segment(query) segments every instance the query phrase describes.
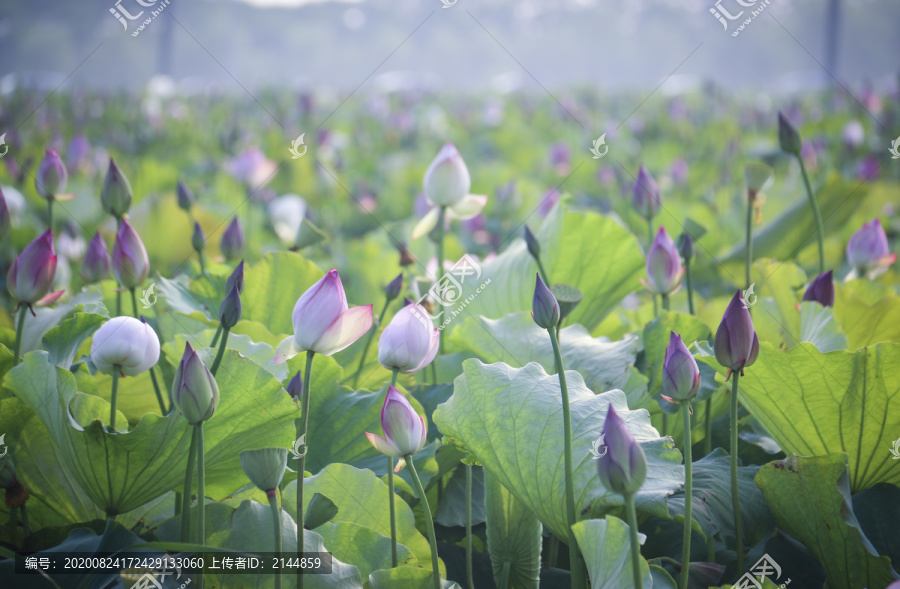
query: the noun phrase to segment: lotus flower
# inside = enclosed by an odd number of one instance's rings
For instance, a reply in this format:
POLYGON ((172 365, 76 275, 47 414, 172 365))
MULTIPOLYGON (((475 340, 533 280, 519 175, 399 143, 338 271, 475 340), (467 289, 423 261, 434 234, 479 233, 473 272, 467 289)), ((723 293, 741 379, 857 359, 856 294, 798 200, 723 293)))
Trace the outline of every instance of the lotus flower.
POLYGON ((478 215, 484 208, 487 202, 487 196, 468 194, 471 186, 471 181, 468 170, 462 158, 452 143, 446 143, 426 172, 424 182, 424 190, 427 200, 433 207, 422 218, 412 231, 412 238, 416 239, 428 233, 437 226, 440 214, 440 207, 446 207, 446 220, 468 220, 478 215))
POLYGON ((419 371, 433 361, 438 351, 439 332, 425 308, 417 304, 404 307, 394 315, 391 321, 385 328, 379 340, 378 349, 379 362, 387 369, 397 369, 404 373, 409 373, 419 371))
POLYGON ((106 244, 101 234, 97 232, 88 245, 82 263, 81 277, 89 284, 97 282, 108 276, 111 268, 111 258, 106 244))
POLYGON ((118 367, 122 375, 135 376, 148 370, 158 362, 160 351, 160 344, 156 332, 147 324, 130 316, 119 316, 106 321, 93 335, 90 357, 97 369, 106 374, 112 374, 114 367, 118 367))
POLYGON ((886 234, 878 219, 874 219, 857 230, 850 239, 846 250, 849 262, 858 275, 866 275, 870 277, 874 277, 886 271, 888 267, 896 261, 898 255, 890 252, 886 234))
POLYGON ((132 189, 129 182, 112 158, 110 158, 108 169, 101 194, 101 202, 104 210, 113 216, 117 219, 121 219, 126 212, 130 209, 133 197, 132 189))
POLYGON ((802 299, 804 301, 814 301, 819 303, 825 307, 833 307, 835 295, 833 280, 833 272, 830 270, 819 275, 810 283, 805 292, 802 299))
POLYGON ((692 400, 698 393, 700 386, 700 374, 698 366, 694 358, 682 340, 681 336, 671 331, 669 343, 666 349, 662 375, 662 383, 666 394, 662 397, 672 403, 680 403, 692 400))
POLYGON ((737 291, 726 309, 716 333, 714 347, 715 355, 718 362, 728 369, 728 376, 733 371, 740 371, 743 376, 743 369, 753 364, 759 354, 759 343, 749 310, 745 305, 740 291, 737 291))
POLYGON ((17 256, 8 270, 7 279, 7 286, 12 296, 18 300, 20 304, 43 306, 49 305, 61 296, 64 291, 50 293, 56 273, 57 265, 57 256, 54 249, 52 232, 48 229, 31 243, 17 256))
POLYGON ((404 395, 392 386, 389 386, 381 414, 381 421, 384 437, 366 432, 366 436, 375 449, 386 456, 399 457, 415 454, 423 448, 426 442, 427 426, 423 417, 418 415, 404 395))
POLYGON ((258 148, 252 147, 236 157, 225 162, 224 166, 227 172, 239 181, 251 188, 257 188, 269 182, 277 169, 278 165, 268 159, 258 148))
POLYGON ((635 211, 646 219, 650 220, 657 214, 661 206, 661 198, 659 188, 655 180, 646 169, 643 165, 640 168, 632 193, 632 205, 635 211))
POLYGON ((244 235, 238 217, 234 217, 222 236, 220 243, 220 250, 227 260, 234 259, 241 256, 245 244, 244 235))
POLYGON ((859 121, 854 119, 846 123, 842 131, 842 141, 848 148, 853 149, 857 148, 862 145, 865 139, 865 131, 863 126, 859 121))
POLYGON ((684 271, 679 251, 674 242, 662 226, 660 227, 649 250, 646 263, 647 281, 642 283, 652 292, 663 295, 668 295, 677 291, 680 287, 684 271))
POLYGON ((623 495, 635 493, 642 485, 646 477, 647 464, 645 455, 640 445, 634 440, 625 423, 614 410, 612 405, 609 405, 602 432, 607 449, 606 454, 597 460, 598 474, 602 484, 614 492, 623 495))
POLYGON ((65 191, 67 183, 68 177, 66 168, 56 149, 48 149, 36 172, 35 185, 38 193, 45 199, 52 200, 65 191))
POLYGON ((304 293, 296 303, 292 315, 294 335, 282 341, 275 352, 275 363, 281 363, 303 351, 310 351, 325 355, 331 355, 344 349, 361 337, 371 328, 373 321, 372 305, 360 306, 349 308, 344 290, 337 270, 333 269, 304 293))
POLYGON ((536 273, 536 280, 532 304, 533 308, 532 313, 532 317, 536 324, 542 328, 547 329, 554 328, 559 324, 560 318, 560 308, 557 299, 541 278, 539 273, 536 273))
POLYGON ((184 354, 177 368, 172 387, 172 397, 176 406, 189 424, 194 425, 206 421, 212 417, 219 401, 219 388, 214 377, 188 342, 185 346, 184 354))
POLYGON ((149 272, 149 261, 147 252, 138 234, 125 218, 123 219, 119 228, 113 248, 112 257, 113 271, 118 282, 125 288, 132 289, 143 283, 149 272))

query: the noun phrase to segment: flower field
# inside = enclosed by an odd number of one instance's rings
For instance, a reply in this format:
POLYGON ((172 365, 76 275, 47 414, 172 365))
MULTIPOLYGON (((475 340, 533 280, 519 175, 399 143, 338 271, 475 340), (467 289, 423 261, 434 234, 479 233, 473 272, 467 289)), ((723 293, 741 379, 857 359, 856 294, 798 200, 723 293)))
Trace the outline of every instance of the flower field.
POLYGON ((0 587, 521 588, 632 589, 761 587, 879 589, 900 587, 900 287, 896 260, 900 197, 897 94, 863 88, 756 101, 711 88, 646 101, 625 91, 454 97, 415 91, 362 92, 344 103, 332 96, 269 91, 250 98, 164 91, 153 86, 136 95, 73 91, 8 93, 0 111, 8 150, 0 164, 0 298, 0 587), (591 137, 579 121, 605 121, 591 137))

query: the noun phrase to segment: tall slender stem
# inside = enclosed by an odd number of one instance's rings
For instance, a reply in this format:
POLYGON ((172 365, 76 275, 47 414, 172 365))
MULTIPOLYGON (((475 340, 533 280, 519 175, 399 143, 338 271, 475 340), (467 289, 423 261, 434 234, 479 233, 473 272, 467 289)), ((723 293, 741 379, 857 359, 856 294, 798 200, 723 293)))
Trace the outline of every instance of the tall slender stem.
POLYGON ((121 316, 122 312, 122 292, 121 288, 117 288, 116 293, 116 316, 121 316))
POLYGON ((662 307, 664 311, 669 311, 670 309, 670 300, 668 295, 664 293, 661 297, 662 303, 662 307))
POLYGON ((24 327, 25 319, 29 306, 27 303, 20 303, 18 321, 17 319, 16 336, 14 347, 14 365, 18 364, 21 358, 20 357, 22 342, 24 334, 24 327))
POLYGON ((149 368, 149 372, 154 389, 161 412, 163 416, 167 415, 168 411, 162 396, 161 392, 155 373, 154 367, 149 368))
POLYGON ((554 329, 551 328, 547 330, 550 336, 556 363, 560 385, 563 411, 565 487, 567 522, 567 528, 570 568, 570 572, 572 576, 572 587, 582 588, 585 584, 579 560, 579 551, 572 526, 576 523, 576 517, 573 482, 572 435, 568 389, 559 344, 554 329))
POLYGON ((668 435, 668 414, 667 412, 663 410, 662 415, 662 436, 664 437, 668 435))
POLYGON ((551 284, 549 280, 549 276, 546 271, 543 265, 539 256, 538 255, 535 259, 537 263, 540 274, 542 279, 549 288, 550 283, 551 284))
POLYGON ((202 250, 197 250, 199 262, 201 275, 206 275, 206 271, 205 258, 203 254, 202 250))
POLYGON ((198 544, 205 544, 206 539, 205 530, 205 461, 203 421, 194 426, 197 436, 197 475, 198 489, 197 493, 198 505, 198 544))
POLYGON ((748 191, 747 204, 746 235, 746 243, 745 248, 746 252, 745 261, 745 288, 749 288, 751 283, 751 267, 753 259, 752 223, 753 217, 753 206, 756 196, 755 191, 748 191))
POLYGON ((508 589, 509 583, 509 579, 511 568, 511 561, 508 559, 504 559, 502 566, 500 577, 500 583, 498 589, 508 589))
POLYGON ((190 510, 193 487, 193 479, 196 456, 197 438, 197 432, 196 428, 191 427, 191 441, 188 456, 188 460, 184 483, 184 488, 182 496, 182 503, 181 514, 182 518, 181 533, 181 538, 182 542, 187 543, 191 542, 190 527, 191 529, 190 510))
POLYGON ((422 504, 431 551, 432 566, 433 574, 432 574, 434 589, 441 589, 440 571, 438 561, 437 543, 435 533, 432 517, 425 492, 416 470, 412 455, 408 454, 404 457, 410 469, 416 492, 422 504))
POLYGON ((712 421, 711 415, 712 411, 712 407, 711 398, 707 398, 705 402, 704 431, 704 455, 709 455, 712 450, 712 431, 711 427, 712 421))
POLYGON ((138 312, 135 288, 129 288, 132 305, 133 315, 136 319, 140 319, 140 316, 138 312))
MULTIPOLYGON (((445 221, 446 215, 446 206, 441 205, 439 211, 439 216, 437 230, 437 240, 436 244, 437 250, 437 267, 435 281, 439 281, 443 272, 444 252, 445 221)), ((443 337, 439 337, 439 344, 438 355, 442 355, 444 347, 443 337)), ((433 376, 435 376, 435 383, 437 385, 436 378, 435 368, 433 368, 433 376)))
POLYGON ((469 589, 474 589, 472 558, 473 549, 472 530, 472 464, 465 464, 466 490, 466 571, 468 586, 469 589))
POLYGON ((731 401, 730 434, 731 458, 730 464, 731 486, 736 541, 737 561, 737 571, 744 571, 744 552, 742 528, 742 523, 739 500, 737 460, 738 456, 738 437, 737 424, 738 402, 738 383, 740 371, 734 371, 732 375, 732 392, 731 401))
POLYGON ((631 542, 632 570, 634 585, 635 589, 643 589, 640 562, 641 557, 640 552, 640 546, 638 536, 638 529, 636 512, 633 493, 624 495, 626 506, 626 512, 628 523, 630 530, 631 542))
POLYGON ((110 431, 115 432, 117 412, 117 404, 118 382, 119 376, 122 368, 118 365, 114 365, 113 368, 112 379, 111 402, 110 406, 111 410, 110 421, 110 431))
POLYGON ((362 372, 367 354, 373 340, 380 326, 382 320, 392 299, 386 299, 384 305, 380 314, 376 317, 372 327, 370 328, 360 359, 359 363, 353 382, 354 389, 357 385, 362 372))
POLYGON ((690 257, 685 258, 685 275, 686 281, 689 312, 692 316, 695 313, 693 297, 691 270, 690 257))
MULTIPOLYGON (((277 489, 269 489, 266 492, 273 519, 274 534, 274 551, 280 555, 282 549, 281 516, 278 504, 277 489)), ((281 574, 275 573, 275 589, 281 589, 281 574)))
POLYGON ((681 403, 684 426, 684 449, 685 471, 685 503, 684 526, 681 567, 681 573, 679 581, 679 589, 687 589, 688 585, 692 526, 691 516, 692 504, 692 459, 690 402, 681 403))
MULTIPOLYGON (((298 527, 297 550, 298 558, 302 557, 302 553, 305 549, 304 542, 304 520, 305 514, 303 510, 303 492, 305 473, 305 463, 306 451, 299 460, 297 487, 297 517, 298 527)), ((310 388, 312 363, 315 352, 307 351, 306 363, 301 400, 301 435, 306 443, 307 451, 309 446, 305 437, 308 429, 309 407, 310 388)), ((298 568, 298 589, 302 589, 304 584, 304 576, 298 568)))
MULTIPOLYGON (((389 498, 390 525, 391 535, 391 545, 392 567, 396 568, 398 565, 397 536, 396 529, 395 491, 394 484, 394 458, 391 456, 387 456, 388 462, 388 476, 389 498)), ((391 387, 395 385, 398 377, 399 369, 395 368, 392 371, 391 387)))
POLYGON ((214 335, 214 337, 210 345, 210 347, 215 347, 218 342, 222 332, 223 327, 222 326, 221 321, 218 326, 214 335))
POLYGON ((811 187, 804 161, 799 152, 795 155, 799 163, 809 201, 812 208, 817 229, 818 248, 819 258, 819 274, 823 273, 825 268, 824 259, 824 228, 819 207, 811 187))
POLYGON ((53 209, 54 197, 51 195, 48 199, 48 227, 52 232, 53 224, 53 209))
POLYGON ((221 363, 226 347, 228 337, 230 331, 228 327, 223 328, 223 333, 221 341, 215 358, 212 366, 210 371, 214 377, 221 363))

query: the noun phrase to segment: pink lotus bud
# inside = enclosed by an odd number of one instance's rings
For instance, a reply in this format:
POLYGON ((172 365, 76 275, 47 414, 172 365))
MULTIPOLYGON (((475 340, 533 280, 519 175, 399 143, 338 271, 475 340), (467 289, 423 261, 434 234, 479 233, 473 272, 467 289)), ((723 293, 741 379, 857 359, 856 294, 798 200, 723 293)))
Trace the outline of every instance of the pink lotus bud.
POLYGON ((98 231, 88 245, 83 259, 81 275, 87 283, 94 283, 103 279, 109 275, 111 264, 111 260, 106 243, 98 231))
POLYGON ((658 294, 667 295, 676 291, 680 286, 684 271, 679 251, 674 242, 662 226, 660 227, 649 250, 646 263, 646 270, 648 278, 647 286, 649 290, 658 294))
POLYGON ((119 316, 108 320, 93 335, 90 357, 97 369, 106 374, 112 374, 114 367, 118 366, 123 375, 135 376, 148 370, 158 362, 160 351, 160 344, 156 333, 148 324, 129 316, 119 316))
POLYGON ((36 172, 35 185, 38 193, 44 198, 49 200, 64 192, 66 188, 68 177, 66 168, 62 160, 55 149, 48 149, 36 172))
POLYGON ((609 405, 602 432, 607 451, 597 462, 598 474, 602 484, 614 492, 624 495, 635 493, 642 485, 646 477, 647 464, 645 455, 642 448, 631 435, 625 423, 617 414, 611 405, 609 405))
POLYGON ((659 188, 655 180, 649 173, 644 166, 641 166, 632 192, 632 205, 635 210, 646 219, 652 219, 658 212, 661 206, 661 200, 659 188))
POLYGON ((664 398, 672 403, 680 403, 692 400, 698 393, 700 386, 700 374, 698 366, 694 358, 682 340, 681 336, 671 331, 669 343, 666 349, 662 375, 662 381, 665 392, 664 398))
POLYGON ((381 420, 384 437, 366 432, 366 436, 375 449, 386 456, 401 457, 415 454, 423 448, 426 442, 427 428, 424 418, 418 415, 404 395, 392 386, 389 386, 381 414, 381 420))
MULTIPOLYGON (((40 304, 50 291, 54 281, 57 265, 57 256, 54 249, 52 232, 48 229, 26 247, 15 259, 9 269, 7 277, 7 286, 10 292, 20 303, 29 305, 40 304)), ((54 293, 54 300, 63 292, 54 293)))
POLYGON ((138 234, 127 220, 123 219, 118 231, 113 248, 112 257, 113 271, 119 284, 128 289, 134 288, 143 283, 149 272, 149 261, 147 252, 138 234))
POLYGON ((227 260, 231 260, 241 256, 245 244, 244 235, 238 217, 234 217, 222 236, 220 243, 220 250, 227 260))
POLYGON ((404 307, 396 313, 381 335, 378 346, 378 361, 387 369, 398 369, 402 372, 407 373, 419 371, 433 361, 438 351, 439 334, 425 308, 417 304, 404 307))
POLYGON ((282 341, 275 352, 275 362, 280 363, 304 350, 326 355, 331 355, 344 349, 368 332, 373 322, 372 305, 360 306, 349 308, 344 290, 337 270, 333 269, 304 293, 297 302, 292 313, 294 335, 282 341))
POLYGON ((427 170, 424 179, 424 192, 429 202, 434 205, 441 206, 451 206, 459 202, 468 194, 471 187, 471 179, 467 168, 461 156, 453 144, 448 142, 442 148, 427 170))
POLYGON ((857 230, 850 239, 847 248, 847 256, 850 263, 861 276, 871 272, 878 274, 896 261, 897 255, 890 252, 886 234, 878 219, 874 219, 857 230))
POLYGON ((715 336, 714 349, 717 361, 723 366, 732 371, 741 371, 755 362, 759 352, 759 343, 749 310, 745 305, 740 291, 737 291, 726 309, 715 336))

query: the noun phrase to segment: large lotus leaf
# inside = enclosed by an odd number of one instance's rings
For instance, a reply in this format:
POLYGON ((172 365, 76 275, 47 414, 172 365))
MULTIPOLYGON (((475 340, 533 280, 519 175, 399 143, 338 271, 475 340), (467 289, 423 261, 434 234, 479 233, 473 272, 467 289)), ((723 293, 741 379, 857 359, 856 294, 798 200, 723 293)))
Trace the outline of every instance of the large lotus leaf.
MULTIPOLYGON (((761 343, 758 361, 744 371, 746 375, 740 379, 740 402, 754 415, 786 453, 813 456, 842 452, 849 453, 851 489, 856 492, 880 482, 900 484, 900 473, 887 450, 900 429, 900 373, 896 368, 900 359, 900 344, 886 343, 856 351, 819 352, 812 344, 803 343, 785 352, 768 343, 761 343)), ((711 355, 699 358, 721 371, 721 367, 711 355)))
MULTIPOLYGON (((592 589, 622 588, 635 586, 631 553, 631 541, 629 524, 614 516, 608 515, 603 519, 594 519, 577 522, 573 527, 577 543, 584 557, 590 578, 592 589)), ((654 587, 649 566, 642 557, 639 562, 643 587, 654 587)))
MULTIPOLYGON (((466 468, 457 464, 444 488, 434 516, 434 521, 442 526, 451 527, 464 527, 466 523, 466 495, 465 490, 466 468)), ((484 523, 486 519, 486 504, 484 472, 482 466, 472 465, 471 520, 473 526, 484 523)))
MULTIPOLYGON (((293 333, 292 312, 297 301, 304 292, 324 275, 324 271, 297 253, 287 252, 277 252, 268 254, 254 264, 247 267, 245 274, 245 289, 242 295, 243 319, 259 322, 267 327, 272 334, 285 336, 293 333)), ((350 304, 360 304, 355 301, 350 304)))
POLYGON ((73 363, 80 347, 106 319, 103 315, 92 313, 77 313, 72 317, 67 319, 51 329, 42 337, 43 348, 49 352, 51 362, 62 368, 68 369, 73 363))
MULTIPOLYGON (((336 463, 328 465, 317 474, 305 479, 303 510, 307 508, 310 498, 317 492, 331 499, 338 507, 338 514, 332 519, 332 523, 348 522, 367 527, 384 536, 390 537, 390 522, 388 506, 388 486, 370 471, 358 469, 345 464, 336 463)), ((395 500, 397 541, 407 547, 421 564, 430 570, 431 562, 431 551, 427 540, 417 531, 412 509, 402 500, 395 500)), ((282 489, 283 508, 295 517, 297 496, 296 480, 292 480, 282 489)), ((440 563, 441 573, 445 574, 444 565, 440 563)))
MULTIPOLYGON (((361 578, 368 578, 369 574, 377 570, 391 567, 392 560, 391 551, 391 539, 378 533, 370 528, 347 521, 342 521, 337 523, 327 523, 316 528, 316 533, 320 534, 328 551, 332 553, 333 557, 353 564, 359 571, 361 578)), ((400 566, 417 566, 418 562, 415 557, 407 547, 398 543, 398 562, 400 566)))
POLYGON ((760 341, 784 341, 790 348, 800 342, 800 317, 796 307, 799 300, 797 291, 807 283, 807 275, 798 265, 777 260, 764 258, 755 260, 751 268, 751 278, 754 292, 745 291, 745 298, 751 306, 750 311, 755 323, 766 322, 772 326, 770 330, 759 329, 760 341))
POLYGON ((538 589, 541 563, 542 525, 530 509, 521 503, 493 477, 485 473, 484 507, 487 519, 487 531, 488 549, 491 559, 495 582, 500 586, 504 567, 508 566, 508 586, 513 587, 538 589))
MULTIPOLYGON (((166 417, 147 413, 129 433, 108 434, 102 422, 108 417, 109 405, 97 397, 77 392, 73 374, 51 364, 45 351, 28 354, 23 362, 6 376, 5 385, 35 412, 49 432, 68 476, 105 512, 116 514, 127 512, 181 486, 190 439, 189 427, 182 417, 173 413, 166 417), (75 414, 85 426, 78 426, 74 419, 75 414)), ((220 404, 214 417, 205 425, 207 492, 212 498, 221 498, 234 491, 242 473, 238 455, 241 450, 272 446, 289 447, 294 436, 290 419, 297 410, 277 381, 250 361, 231 351, 224 358, 219 376, 220 404)))
MULTIPOLYGON (((368 589, 396 589, 400 588, 407 589, 433 589, 433 578, 430 570, 405 566, 395 568, 378 570, 370 574, 367 585, 368 589)), ((441 578, 441 589, 459 589, 459 584, 441 578)))
MULTIPOLYGON (((495 320, 482 317, 468 317, 450 336, 454 348, 470 351, 487 363, 502 362, 512 365, 523 366, 530 362, 537 362, 549 371, 554 371, 555 362, 551 341, 546 330, 537 326, 528 312, 517 312, 495 320)), ((564 365, 567 370, 576 370, 584 377, 586 385, 593 391, 599 393, 613 389, 625 390, 630 406, 637 402, 644 393, 646 380, 634 369, 635 358, 640 344, 636 336, 628 336, 614 343, 603 337, 594 338, 580 325, 574 325, 561 329, 560 346, 564 365)))
POLYGON ((890 341, 900 344, 900 296, 893 290, 872 281, 859 279, 846 283, 835 283, 835 302, 834 309, 835 317, 848 338, 848 347, 853 350, 878 343, 890 341))
POLYGON ((861 529, 852 508, 849 483, 848 458, 843 452, 821 456, 801 457, 793 455, 783 460, 764 465, 756 476, 756 480, 772 510, 777 525, 812 551, 825 569, 828 578, 827 586, 832 589, 857 589, 861 587, 884 587, 899 577, 892 567, 888 556, 879 556, 861 529))
POLYGON ((806 301, 800 303, 800 341, 812 343, 820 352, 825 353, 840 350, 847 349, 847 336, 841 332, 838 324, 834 317, 834 312, 831 308, 822 306, 818 302, 806 301))
MULTIPOLYGON (((635 237, 612 218, 590 212, 583 213, 567 212, 563 206, 556 206, 535 234, 541 243, 542 261, 553 283, 566 283, 578 287, 585 298, 565 321, 570 324, 579 323, 591 330, 614 308, 625 295, 640 288, 638 279, 644 269, 644 259, 635 237), (589 265, 584 263, 587 256, 591 256, 589 265)), ((462 284, 462 299, 444 309, 443 320, 450 318, 454 330, 462 317, 481 315, 495 320, 515 311, 531 311, 537 267, 522 239, 515 239, 503 253, 481 266, 481 276, 468 275, 462 284), (480 292, 476 292, 486 281, 490 281, 480 292), (459 316, 454 315, 462 305, 459 316)))
MULTIPOLYGON (((253 361, 280 381, 286 380, 288 373, 288 366, 285 362, 277 365, 273 363, 274 355, 274 349, 268 344, 255 342, 247 335, 230 333, 226 345, 227 349, 237 350, 241 355, 253 361)), ((173 364, 177 365, 180 360, 185 348, 185 343, 189 341, 194 349, 209 346, 215 334, 215 329, 204 330, 188 334, 182 333, 176 333, 172 342, 168 342, 163 345, 163 351, 173 364)))
MULTIPOLYGON (((564 492, 565 485, 562 405, 558 375, 548 375, 540 365, 531 363, 522 368, 514 368, 502 363, 486 365, 476 360, 468 360, 463 363, 464 372, 454 381, 454 395, 436 410, 433 418, 443 433, 461 442, 496 480, 509 490, 559 538, 567 538, 564 492)), ((576 511, 582 519, 599 517, 623 504, 623 499, 601 485, 591 453, 592 444, 601 434, 608 406, 612 404, 646 454, 648 465, 646 481, 636 495, 636 504, 645 512, 667 517, 665 497, 680 488, 684 477, 680 453, 652 427, 646 410, 628 410, 623 392, 615 390, 597 395, 588 389, 578 372, 566 371, 572 420, 573 483, 575 490, 576 511)))

